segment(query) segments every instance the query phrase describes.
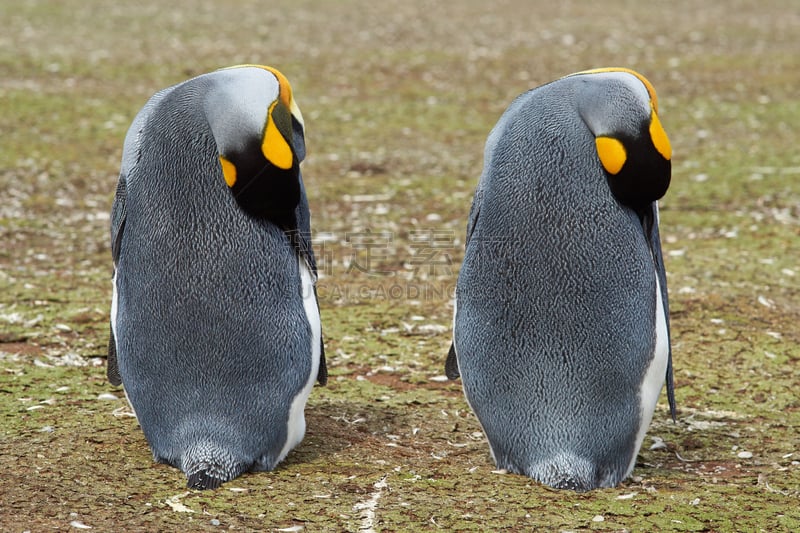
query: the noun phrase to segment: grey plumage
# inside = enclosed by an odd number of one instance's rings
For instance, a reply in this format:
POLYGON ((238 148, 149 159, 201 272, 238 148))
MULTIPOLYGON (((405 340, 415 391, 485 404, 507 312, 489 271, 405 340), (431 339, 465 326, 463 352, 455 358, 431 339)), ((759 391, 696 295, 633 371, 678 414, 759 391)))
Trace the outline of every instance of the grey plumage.
POLYGON ((569 76, 522 94, 510 105, 488 137, 483 170, 469 216, 465 257, 457 282, 454 340, 444 368, 449 378, 462 377, 464 391, 485 432, 498 467, 529 476, 551 486, 582 491, 616 485, 630 473, 665 377, 674 417, 666 283, 659 240, 657 203, 669 184, 671 150, 658 120, 654 90, 640 75, 621 69, 605 69, 569 76))
POLYGON ((326 372, 315 289, 316 265, 310 241, 310 215, 298 164, 305 154, 303 124, 287 81, 275 69, 250 66, 220 70, 194 78, 155 94, 134 119, 125 141, 120 177, 111 215, 111 243, 115 269, 108 376, 113 385, 122 383, 156 459, 184 470, 192 488, 214 488, 248 470, 271 470, 302 437, 305 427, 302 410, 315 377, 324 385, 326 372), (261 146, 270 122, 277 148, 261 146))

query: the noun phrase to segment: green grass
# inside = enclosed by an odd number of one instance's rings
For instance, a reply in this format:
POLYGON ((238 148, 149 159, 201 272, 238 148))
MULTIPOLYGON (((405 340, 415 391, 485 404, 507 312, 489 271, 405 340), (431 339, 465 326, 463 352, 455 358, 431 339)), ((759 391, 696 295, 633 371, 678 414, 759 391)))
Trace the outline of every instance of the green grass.
POLYGON ((10 531, 67 529, 73 521, 101 530, 276 530, 302 526, 307 531, 408 530, 793 531, 800 529, 800 402, 795 388, 800 380, 800 205, 798 131, 796 5, 790 0, 647 3, 477 2, 377 4, 361 0, 260 2, 241 0, 221 6, 191 3, 18 2, 0 7, 5 29, 0 45, 0 410, 0 529, 10 531), (494 473, 487 447, 457 383, 438 381, 449 345, 452 308, 449 297, 461 259, 466 219, 486 136, 512 98, 532 87, 580 69, 615 65, 631 67, 645 74, 659 91, 660 115, 674 147, 673 182, 661 205, 661 230, 670 290, 678 423, 672 424, 661 402, 631 478, 620 487, 581 494, 551 490, 521 476, 494 473), (272 64, 288 75, 305 117, 309 155, 302 169, 310 197, 321 267, 322 315, 331 380, 313 391, 307 410, 308 436, 275 472, 245 475, 213 493, 187 492, 180 471, 153 462, 142 432, 127 412, 124 394, 103 377, 111 286, 108 220, 125 131, 136 112, 154 91, 214 68, 248 62, 272 64), (369 274, 347 266, 368 260, 352 242, 367 231, 388 236, 369 260, 369 274), (432 242, 444 263, 429 271, 415 262, 432 242), (378 495, 372 517, 363 506, 378 495))

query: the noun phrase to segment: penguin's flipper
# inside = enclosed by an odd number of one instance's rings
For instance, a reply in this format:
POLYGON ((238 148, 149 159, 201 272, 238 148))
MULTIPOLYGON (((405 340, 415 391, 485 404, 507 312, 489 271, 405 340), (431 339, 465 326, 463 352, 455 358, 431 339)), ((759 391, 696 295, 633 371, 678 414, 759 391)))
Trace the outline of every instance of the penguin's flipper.
POLYGON ((320 385, 325 386, 327 383, 328 374, 327 369, 325 357, 324 345, 324 341, 321 335, 320 340, 320 356, 318 373, 317 380, 320 385))
MULTIPOLYGON (((111 246, 112 256, 115 268, 120 255, 121 242, 126 218, 126 178, 123 173, 119 179, 111 214, 111 246)), ((116 341, 112 325, 110 328, 110 334, 108 347, 107 368, 107 377, 110 383, 115 386, 120 386, 122 382, 117 360, 116 341)))
POLYGON ((107 378, 112 385, 117 386, 122 385, 122 380, 118 366, 116 348, 116 342, 113 331, 113 328, 110 328, 110 335, 108 347, 107 368, 107 378))
POLYGON ((670 412, 673 422, 676 422, 676 405, 674 389, 674 382, 672 365, 671 348, 668 357, 666 381, 668 400, 670 412))
POLYGON ((460 373, 458 365, 456 352, 455 347, 453 342, 451 344, 445 364, 445 374, 450 380, 454 380, 460 378, 460 373))
POLYGON ((671 418, 676 422, 676 407, 672 359, 671 342, 669 342, 670 326, 668 295, 666 274, 660 241, 658 204, 655 200, 644 212, 641 218, 646 237, 653 256, 656 272, 660 285, 668 338, 669 348, 666 373, 666 385, 671 418))
MULTIPOLYGON (((479 183, 474 195, 469 214, 466 231, 465 248, 469 245, 479 217, 480 209, 483 193, 482 184, 479 183)), ((460 378, 460 373, 455 346, 455 340, 451 343, 445 363, 445 374, 450 380, 454 380, 460 378)))
POLYGON ((117 264, 120 254, 121 243, 126 217, 126 177, 123 173, 119 178, 111 213, 111 244, 112 258, 115 265, 117 264))
POLYGON ((479 217, 481 200, 483 195, 483 191, 479 184, 478 188, 476 189, 473 201, 469 213, 466 233, 465 246, 469 244, 477 223, 479 217))

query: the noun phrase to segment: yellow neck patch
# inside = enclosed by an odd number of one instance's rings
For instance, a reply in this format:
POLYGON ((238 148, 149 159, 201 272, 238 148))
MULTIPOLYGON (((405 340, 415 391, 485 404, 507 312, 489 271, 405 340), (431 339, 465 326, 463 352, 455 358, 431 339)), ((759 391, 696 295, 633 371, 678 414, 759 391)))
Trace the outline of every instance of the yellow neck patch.
POLYGON ((672 153, 671 144, 654 108, 651 114, 651 119, 649 131, 653 144, 657 151, 667 160, 671 160, 672 153))
POLYGON ((606 171, 613 175, 618 174, 626 162, 627 156, 627 152, 622 142, 614 138, 601 136, 595 138, 597 151, 601 162, 606 171))
MULTIPOLYGON (((293 153, 291 148, 283 134, 275 122, 274 114, 281 111, 279 106, 279 102, 274 102, 270 107, 267 116, 267 123, 263 138, 262 147, 262 151, 264 155, 272 164, 281 169, 291 169, 293 162, 293 153)), ((283 112, 287 112, 285 106, 283 112)))

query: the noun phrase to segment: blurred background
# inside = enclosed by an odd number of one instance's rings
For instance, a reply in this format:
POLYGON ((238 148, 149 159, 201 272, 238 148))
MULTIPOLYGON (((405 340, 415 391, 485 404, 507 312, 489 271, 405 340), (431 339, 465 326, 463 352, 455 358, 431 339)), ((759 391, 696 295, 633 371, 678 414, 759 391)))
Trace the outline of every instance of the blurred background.
POLYGON ((0 2, 0 344, 0 526, 14 531, 62 528, 198 529, 365 530, 532 528, 635 530, 793 530, 799 528, 800 453, 798 383, 800 296, 800 99, 800 11, 795 1, 549 2, 522 0, 378 3, 360 0, 230 1, 129 2, 20 0, 0 2), (626 66, 646 75, 658 91, 660 116, 674 149, 672 186, 661 202, 661 231, 669 284, 679 421, 670 423, 663 396, 633 476, 623 487, 584 495, 550 491, 522 477, 496 475, 479 427, 463 399, 459 383, 442 381, 453 311, 451 297, 463 251, 465 224, 488 133, 511 100, 528 89, 581 69, 626 66), (314 239, 322 276, 318 284, 331 384, 311 392, 306 440, 276 472, 244 476, 235 487, 211 494, 185 493, 179 471, 153 463, 136 420, 126 414, 124 394, 104 380, 111 270, 108 224, 125 132, 136 113, 155 91, 204 72, 240 63, 270 64, 288 76, 305 118, 308 155, 302 169, 310 199, 314 239))

